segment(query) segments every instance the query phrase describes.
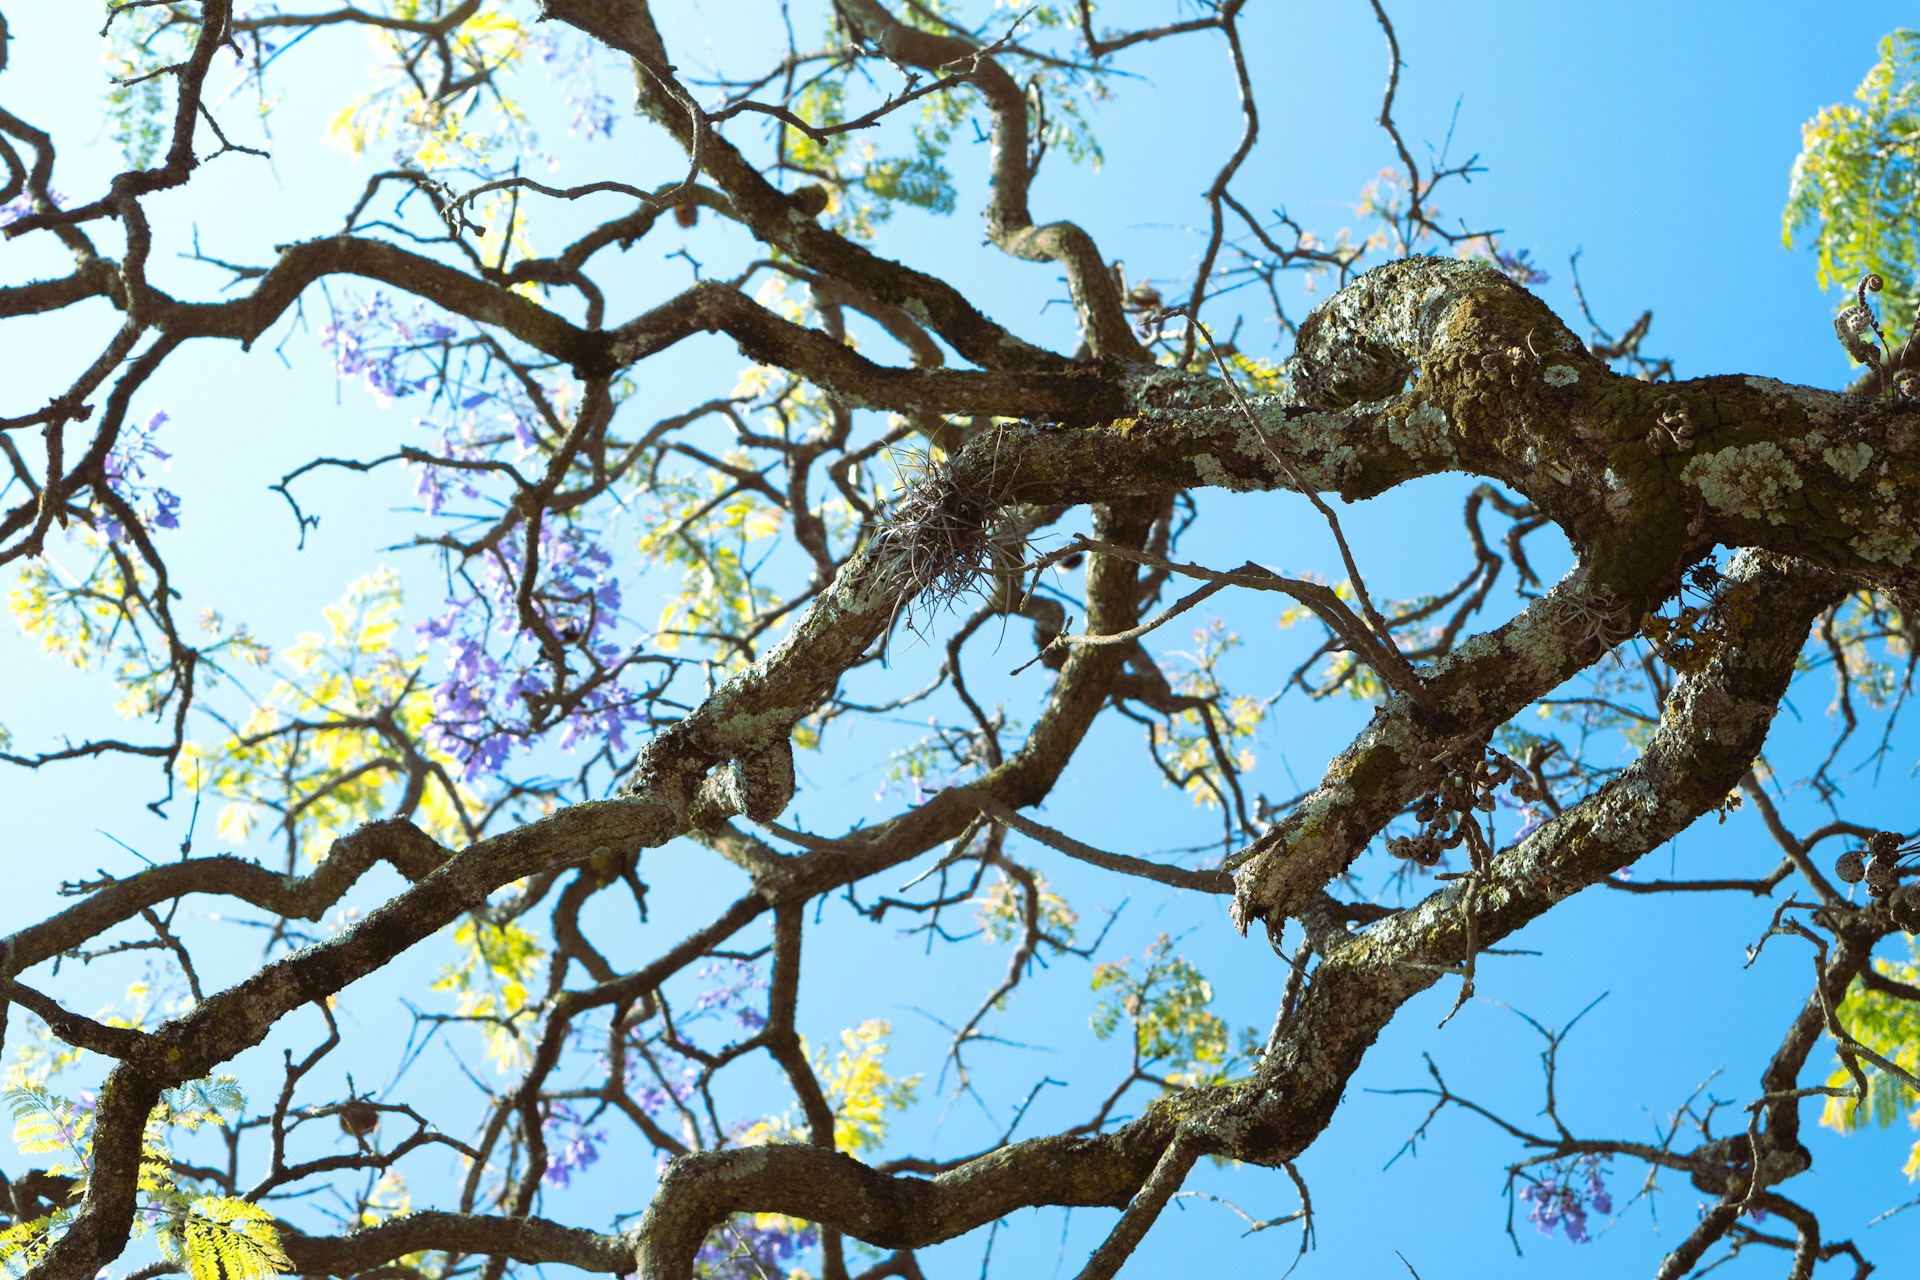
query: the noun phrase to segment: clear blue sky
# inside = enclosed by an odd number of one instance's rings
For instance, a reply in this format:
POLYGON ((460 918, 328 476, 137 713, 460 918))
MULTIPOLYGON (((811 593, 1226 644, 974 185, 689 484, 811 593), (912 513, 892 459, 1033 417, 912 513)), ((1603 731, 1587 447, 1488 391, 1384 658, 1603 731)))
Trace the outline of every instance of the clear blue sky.
MULTIPOLYGON (((1475 226, 1495 225, 1553 276, 1540 293, 1581 333, 1565 263, 1575 249, 1598 317, 1617 331, 1651 307, 1650 350, 1674 356, 1680 377, 1739 371, 1832 388, 1848 376, 1807 256, 1780 248, 1779 215, 1802 121, 1852 92, 1882 36, 1911 12, 1884 2, 1820 10, 1791 3, 1401 5, 1393 7, 1406 65, 1396 117, 1418 156, 1444 140, 1487 168, 1440 205, 1475 226)), ((1594 889, 1512 944, 1542 953, 1483 962, 1478 1003, 1437 1033, 1451 981, 1409 1006, 1366 1062, 1337 1121, 1301 1163, 1318 1211, 1318 1245, 1296 1276, 1404 1275, 1396 1250, 1425 1278, 1645 1274, 1693 1223, 1697 1193, 1668 1176, 1656 1233, 1643 1204, 1585 1248, 1521 1232, 1522 1260, 1502 1236, 1504 1163, 1520 1153, 1465 1115, 1443 1117, 1416 1158, 1383 1167, 1425 1112, 1421 1099, 1364 1097, 1362 1089, 1423 1085, 1426 1051, 1460 1088, 1528 1122, 1538 1105, 1537 1039, 1500 1001, 1555 1026, 1607 992, 1562 1055, 1569 1117, 1595 1136, 1638 1137, 1716 1069, 1715 1094, 1740 1101, 1807 990, 1808 956, 1778 943, 1749 971, 1743 949, 1764 929, 1764 907, 1704 896, 1626 901, 1594 889)), ((143 399, 172 413, 170 485, 184 498, 175 561, 187 618, 207 603, 244 619, 276 646, 290 642, 355 575, 381 559, 409 571, 422 612, 438 600, 427 560, 380 552, 414 529, 405 478, 316 479, 304 492, 325 522, 297 557, 292 517, 266 485, 314 453, 370 457, 411 436, 412 405, 379 409, 358 385, 337 385, 315 340, 325 307, 316 290, 284 356, 211 347, 177 360, 143 399)), ((1041 1074, 1075 1085, 1043 1095, 1022 1133, 1077 1121, 1117 1067, 1116 1048, 1092 1043, 1085 967, 1064 961, 1023 990, 999 1033, 1050 1049, 982 1055, 991 1119, 967 1098, 947 1105, 931 1087, 947 1021, 967 1015, 1005 958, 980 942, 915 964, 885 931, 858 927, 810 951, 803 1027, 817 1042, 869 1016, 893 1019, 899 1069, 928 1071, 931 1103, 899 1130, 904 1143, 936 1136, 946 1154, 982 1143, 1041 1074)), ((1199 39, 1119 63, 1139 75, 1101 117, 1107 164, 1095 173, 1054 158, 1033 199, 1037 217, 1077 216, 1133 277, 1178 284, 1200 246, 1201 192, 1238 130, 1218 50, 1199 39)), ((1359 188, 1393 157, 1374 120, 1385 71, 1385 47, 1365 0, 1307 6, 1253 5, 1246 23, 1266 134, 1245 189, 1327 234, 1348 223, 1359 188)), ((329 32, 286 81, 271 182, 252 175, 245 204, 215 179, 259 161, 227 155, 185 191, 155 200, 157 279, 181 296, 214 297, 218 274, 171 258, 195 222, 210 253, 239 260, 335 227, 369 167, 312 144, 363 58, 359 36, 329 32)), ((46 914, 55 880, 139 865, 115 839, 159 860, 180 843, 187 806, 156 820, 140 807, 158 790, 149 765, 108 763, 0 775, 0 799, 10 816, 0 931, 46 914)), ((56 130, 64 192, 90 198, 114 169, 99 120, 94 6, 15 4, 0 103, 56 130)), ((1049 807, 1045 819, 1103 846, 1145 852, 1203 843, 1219 828, 1144 772, 1133 726, 1109 725, 1049 807)), ((1009 261, 979 245, 977 150, 959 150, 963 209, 948 221, 903 216, 883 234, 882 249, 966 280, 985 309, 1030 336, 1070 349, 1070 318, 1049 269, 1009 261)), ((1920 1253, 1920 1209, 1869 1229, 1874 1215, 1920 1192, 1898 1173, 1912 1134, 1894 1130, 1839 1141, 1815 1131, 1817 1203, 1829 1237, 1853 1236, 1891 1275, 1920 1253)), ((1267 1026, 1283 972, 1263 942, 1233 938, 1220 903, 1136 892, 1109 936, 1112 953, 1136 955, 1161 930, 1182 935, 1232 1022, 1267 1026)), ((1451 524, 1460 486, 1435 482, 1350 512, 1346 524, 1377 590, 1407 593, 1455 573, 1466 550, 1423 533, 1432 518, 1451 524)), ((23 748, 117 726, 103 680, 53 668, 9 627, 0 631, 0 718, 23 748)), ((1240 1240, 1238 1218, 1191 1198, 1160 1223, 1128 1274, 1161 1275, 1201 1257, 1220 1275, 1278 1276, 1298 1239, 1288 1227, 1240 1240)), ((103 306, 0 331, 0 413, 19 413, 58 387, 115 322, 103 306)), ((1245 557, 1338 575, 1325 538, 1302 502, 1238 497, 1190 554, 1245 557)), ((1277 799, 1309 784, 1356 723, 1352 709, 1311 706, 1293 695, 1266 730, 1255 785, 1277 799)), ((994 1247, 1000 1275, 1072 1275, 1113 1215, 1047 1212, 1016 1217, 994 1247)), ((879 762, 804 757, 798 814, 819 831, 881 813, 879 762)), ((657 922, 629 956, 677 935, 726 889, 707 854, 677 849, 650 856, 657 922)), ((1755 874, 1776 856, 1746 812, 1648 859, 1683 875, 1755 874)), ((660 139, 623 121, 612 151, 550 136, 567 178, 600 174, 612 154, 629 180, 654 183, 672 171, 660 139)), ((626 1146, 633 1176, 604 1165, 546 1211, 564 1221, 601 1225, 653 1160, 626 1146)), ((1295 1207, 1282 1174, 1203 1169, 1188 1186, 1229 1196, 1260 1219, 1295 1207)), ((1273 647, 1272 615, 1254 603, 1222 611, 1248 641, 1248 689, 1296 662, 1273 647)), ((1032 858, 1095 928, 1114 886, 1038 852, 1032 858)), ((51 238, 0 244, 0 283, 61 270, 51 238)), ((631 267, 633 311, 681 284, 657 256, 631 267)), ((735 3, 709 0, 679 15, 731 51, 735 3)), ((735 359, 714 341, 675 361, 676 376, 728 379, 735 359)), ((1864 817, 1911 795, 1909 734, 1864 817)), ((1794 697, 1802 729, 1823 747, 1826 688, 1816 679, 1794 697)), ((938 645, 898 645, 898 678, 917 683, 939 659, 938 645)), ((976 1275, 980 1234, 942 1253, 939 1275, 976 1275)), ((1033 671, 998 690, 1017 717, 1045 678, 1033 671)), ((1777 1275, 1784 1258, 1756 1251, 1721 1274, 1777 1275)), ((383 1044, 367 1052, 363 1087, 391 1067, 383 1044)), ((439 961, 421 955, 401 966, 410 983, 431 975, 439 961)), ((392 1014, 360 1002, 370 1034, 393 1027, 392 1014)), ((1027 655, 1019 628, 1006 641, 1009 668, 1027 655)), ((609 65, 606 84, 624 102, 625 73, 609 65)), ((1637 1185, 1625 1167, 1614 1176, 1619 1202, 1637 1185)), ((1241 345, 1262 354, 1257 315, 1241 345)), ((246 940, 222 958, 244 965, 246 940)))

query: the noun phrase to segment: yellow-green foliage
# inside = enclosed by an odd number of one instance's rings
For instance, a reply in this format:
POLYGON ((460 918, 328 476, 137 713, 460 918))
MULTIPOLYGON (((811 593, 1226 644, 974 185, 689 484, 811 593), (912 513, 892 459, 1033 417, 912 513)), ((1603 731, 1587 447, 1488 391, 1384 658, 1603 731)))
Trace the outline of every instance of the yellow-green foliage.
MULTIPOLYGON (((448 84, 470 83, 472 87, 446 97, 429 98, 408 70, 408 59, 421 41, 412 33, 370 26, 364 29, 374 52, 375 88, 352 99, 330 122, 329 136, 356 158, 376 142, 394 140, 398 165, 431 173, 453 167, 486 168, 495 154, 529 151, 531 140, 521 105, 506 92, 497 74, 522 62, 529 34, 525 25, 496 0, 487 0, 439 46, 451 60, 444 77, 448 84)), ((388 0, 393 16, 407 20, 430 18, 420 0, 388 0)))
MULTIPOLYGON (((871 133, 853 130, 817 140, 790 128, 784 141, 787 162, 801 172, 820 175, 832 198, 822 218, 844 234, 865 239, 901 205, 943 215, 954 211, 957 193, 946 162, 955 137, 972 135, 968 121, 978 115, 978 94, 969 86, 963 85, 922 97, 908 127, 909 136, 900 143, 875 141, 871 133)), ((1098 168, 1104 157, 1084 113, 1084 102, 1107 97, 1102 71, 1092 68, 1044 64, 1025 77, 1029 105, 1029 125, 1046 149, 1098 168)), ((798 91, 791 105, 796 114, 816 128, 831 128, 879 103, 863 78, 850 93, 852 63, 811 80, 798 91)), ((900 21, 945 36, 965 17, 947 3, 929 2, 894 9, 900 21)), ((1075 20, 1070 6, 1026 4, 1002 20, 1026 30, 1071 25, 1075 20)), ((827 34, 830 44, 844 38, 836 28, 827 34)))
MULTIPOLYGON (((998 943, 1005 943, 1024 936, 1026 891, 1023 886, 1011 877, 1003 874, 978 899, 978 919, 987 937, 998 943)), ((1071 944, 1078 916, 1068 903, 1049 888, 1044 877, 1035 875, 1041 932, 1063 946, 1071 944)))
MULTIPOLYGON (((905 1110, 914 1101, 920 1076, 894 1077, 884 1069, 891 1024, 876 1018, 841 1032, 841 1048, 830 1060, 824 1052, 803 1045, 834 1118, 834 1142, 837 1150, 858 1156, 878 1149, 885 1141, 889 1112, 905 1110)), ((806 1136, 791 1112, 754 1123, 738 1137, 742 1145, 806 1141, 806 1136)))
MULTIPOLYGON (((38 641, 46 654, 74 668, 87 669, 109 664, 121 696, 116 708, 128 719, 160 711, 175 692, 176 673, 146 605, 156 584, 152 573, 97 530, 80 530, 59 549, 24 562, 9 596, 9 610, 26 635, 38 641)), ((227 661, 253 667, 265 662, 269 651, 241 627, 215 637, 198 651, 209 681, 217 681, 227 661)))
POLYGON ((516 1022, 527 1015, 534 1001, 529 986, 544 961, 547 952, 536 937, 514 920, 498 924, 471 917, 456 927, 452 938, 461 955, 434 983, 435 990, 456 994, 459 1015, 485 1021, 488 1054, 503 1071, 525 1062, 526 1048, 516 1032, 516 1022))
MULTIPOLYGON (((235 1079, 223 1076, 190 1082, 167 1091, 148 1117, 136 1179, 139 1210, 132 1220, 136 1236, 152 1229, 163 1256, 184 1266, 191 1280, 260 1280, 292 1270, 282 1250, 274 1217, 265 1208, 237 1197, 199 1194, 176 1179, 167 1140, 171 1131, 230 1125, 245 1106, 235 1079)), ((82 1191, 92 1166, 91 1112, 53 1094, 42 1083, 22 1082, 6 1088, 5 1099, 14 1117, 14 1142, 23 1155, 56 1157, 47 1171, 78 1178, 82 1191)), ((31 1269, 72 1221, 72 1210, 61 1208, 34 1220, 14 1223, 0 1234, 0 1269, 18 1277, 31 1269)))
POLYGON ((202 1196, 194 1199, 188 1209, 157 1234, 162 1250, 170 1258, 186 1265, 193 1280, 257 1280, 291 1271, 292 1265, 281 1250, 274 1219, 265 1208, 235 1197, 202 1196))
MULTIPOLYGON (((753 579, 759 556, 753 545, 773 537, 782 529, 783 513, 758 494, 745 490, 728 494, 730 478, 711 471, 660 479, 650 494, 659 506, 659 521, 639 540, 641 554, 679 568, 683 575, 683 588, 666 602, 655 642, 662 651, 675 651, 686 640, 747 632, 758 617, 778 601, 774 592, 753 579)), ((715 656, 725 666, 744 664, 748 656, 729 646, 715 656)), ((743 456, 728 461, 751 467, 743 456)))
MULTIPOLYGON (((1920 1075, 1920 1006, 1904 999, 1875 992, 1856 982, 1838 1011, 1841 1024, 1852 1037, 1911 1074, 1920 1075)), ((1863 1062, 1868 1086, 1866 1099, 1857 1104, 1850 1098, 1828 1098, 1821 1123, 1847 1133, 1857 1128, 1866 1116, 1882 1127, 1904 1116, 1911 1125, 1920 1129, 1920 1097, 1894 1078, 1863 1062)), ((1875 968, 1886 977, 1906 984, 1920 984, 1920 964, 1875 960, 1875 968)), ((1909 1177, 1920 1181, 1920 1141, 1911 1150, 1904 1170, 1909 1177)), ((1826 1083, 1851 1090, 1854 1078, 1842 1067, 1837 1067, 1826 1083)))
POLYGON ((166 76, 158 73, 161 68, 183 61, 190 50, 191 28, 178 24, 167 26, 164 12, 153 8, 127 8, 115 0, 105 0, 101 6, 112 18, 106 25, 104 58, 109 82, 105 103, 112 136, 129 168, 145 168, 153 164, 168 133, 162 124, 173 103, 166 76))
POLYGON ((1245 1065, 1253 1051, 1251 1030, 1244 1031, 1241 1046, 1235 1050, 1226 1020, 1211 1011, 1212 986, 1191 962, 1173 952, 1170 937, 1162 933, 1137 966, 1129 959, 1097 965, 1091 981, 1093 991, 1104 992, 1089 1023, 1098 1039, 1109 1039, 1125 1024, 1131 1025, 1137 1069, 1171 1088, 1223 1083, 1245 1065))
POLYGON ((224 743, 187 743, 177 769, 188 787, 228 800, 218 818, 219 834, 236 843, 245 840, 264 812, 274 814, 283 839, 317 861, 339 835, 391 812, 392 786, 407 779, 409 766, 424 770, 415 821, 437 838, 453 841, 464 834, 462 815, 476 808, 475 796, 455 782, 457 767, 451 758, 428 747, 426 739, 432 716, 431 695, 422 678, 426 654, 401 650, 400 579, 383 568, 356 580, 342 599, 324 610, 326 630, 302 634, 281 656, 281 678, 224 743))
POLYGON ((1824 108, 1803 126, 1803 149, 1793 168, 1789 198, 1783 216, 1783 239, 1791 247, 1797 234, 1809 234, 1818 255, 1820 284, 1852 291, 1864 274, 1879 273, 1887 284, 1880 297, 1889 329, 1903 335, 1912 326, 1916 305, 1916 268, 1920 266, 1920 232, 1916 232, 1916 196, 1920 194, 1920 169, 1914 150, 1920 139, 1920 32, 1901 28, 1879 42, 1880 57, 1855 92, 1856 104, 1839 103, 1824 108))
POLYGON ((1172 692, 1183 697, 1205 700, 1210 709, 1186 709, 1173 714, 1165 724, 1149 727, 1154 753, 1170 777, 1193 796, 1195 803, 1209 807, 1224 803, 1229 789, 1206 717, 1213 717, 1213 728, 1233 770, 1244 772, 1254 767, 1255 757, 1251 745, 1265 717, 1267 704, 1249 696, 1228 694, 1220 678, 1221 659, 1241 642, 1216 619, 1207 628, 1193 632, 1193 648, 1180 655, 1186 661, 1168 672, 1172 692))
POLYGON ((20 1153, 28 1155, 51 1155, 59 1157, 46 1168, 51 1173, 80 1177, 87 1173, 92 1114, 77 1109, 38 1083, 21 1083, 7 1087, 5 1096, 14 1121, 13 1140, 20 1153))

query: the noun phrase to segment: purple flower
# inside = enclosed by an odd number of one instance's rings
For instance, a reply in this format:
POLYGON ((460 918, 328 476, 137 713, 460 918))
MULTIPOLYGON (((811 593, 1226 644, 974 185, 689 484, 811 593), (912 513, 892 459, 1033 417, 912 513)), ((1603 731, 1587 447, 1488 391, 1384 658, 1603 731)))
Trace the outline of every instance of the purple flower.
MULTIPOLYGON (((157 410, 141 425, 124 428, 104 461, 103 469, 111 489, 137 512, 145 526, 158 529, 175 529, 179 527, 180 497, 167 489, 150 483, 149 468, 158 469, 171 461, 171 454, 154 443, 153 437, 171 418, 165 410, 157 410)), ((98 525, 108 538, 116 541, 125 537, 127 531, 117 518, 103 512, 98 514, 98 525)))
POLYGON ((608 1135, 604 1130, 586 1130, 580 1117, 562 1101, 550 1103, 548 1114, 541 1125, 549 1150, 549 1164, 541 1179, 546 1184, 563 1188, 569 1186, 573 1177, 599 1160, 599 1144, 606 1142, 608 1135))
POLYGON ((409 377, 401 371, 402 364, 427 347, 443 344, 456 336, 456 331, 443 321, 427 318, 424 306, 416 303, 412 319, 400 317, 385 294, 377 291, 347 316, 323 327, 322 342, 332 353, 337 377, 359 376, 383 404, 424 389, 432 379, 432 370, 419 377, 409 377))
POLYGON ((1503 251, 1496 253, 1495 262, 1499 269, 1510 278, 1523 285, 1536 285, 1548 283, 1550 276, 1529 260, 1530 250, 1522 250, 1516 254, 1503 251))
POLYGON ((818 1244, 818 1231, 814 1226, 787 1220, 778 1226, 761 1226, 751 1217, 740 1215, 709 1236, 696 1258, 701 1275, 742 1280, 759 1280, 818 1244))
POLYGON ((1542 1167, 1540 1176, 1530 1180, 1519 1192, 1520 1200, 1528 1206, 1528 1218, 1542 1235, 1551 1236, 1556 1227, 1562 1229, 1570 1241, 1577 1244, 1589 1243, 1591 1239, 1587 1226, 1588 1211, 1612 1214, 1612 1200, 1600 1173, 1601 1156, 1588 1155, 1565 1161, 1553 1161, 1542 1167))
MULTIPOLYGON (((499 768, 515 750, 535 737, 534 711, 556 693, 558 676, 543 646, 548 632, 568 648, 617 669, 625 646, 611 638, 623 599, 611 556, 581 524, 552 518, 540 530, 539 576, 529 597, 542 626, 528 623, 520 590, 526 532, 524 525, 511 530, 470 568, 471 593, 447 599, 443 612, 419 625, 416 632, 425 643, 446 645, 447 678, 434 692, 436 716, 431 739, 461 762, 467 780, 499 768)), ((566 707, 559 746, 570 750, 584 742, 606 742, 616 754, 626 751, 626 732, 647 722, 639 697, 616 676, 603 675, 566 707)), ((473 431, 443 435, 442 449, 449 457, 479 456, 473 431)), ((433 510, 442 482, 442 469, 428 465, 419 483, 433 510)))
MULTIPOLYGON (((12 222, 35 212, 32 193, 23 190, 17 195, 0 206, 0 227, 4 227, 12 222)), ((65 197, 55 189, 49 188, 47 193, 56 208, 64 207, 66 202, 65 197)))

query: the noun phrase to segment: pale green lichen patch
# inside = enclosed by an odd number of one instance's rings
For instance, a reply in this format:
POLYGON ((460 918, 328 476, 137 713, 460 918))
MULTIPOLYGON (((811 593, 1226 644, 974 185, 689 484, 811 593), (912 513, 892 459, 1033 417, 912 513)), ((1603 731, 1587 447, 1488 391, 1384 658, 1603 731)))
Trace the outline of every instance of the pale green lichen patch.
POLYGON ((1193 456, 1191 460, 1195 475, 1203 486, 1226 488, 1247 487, 1244 483, 1237 483, 1217 458, 1210 453, 1202 453, 1193 456))
POLYGON ((1824 461, 1845 480, 1851 481, 1860 475, 1872 461, 1872 449, 1861 441, 1849 447, 1829 448, 1823 449, 1821 455, 1824 461))
POLYGON ((1780 447, 1769 440, 1749 445, 1733 446, 1690 459, 1681 472, 1682 482, 1696 488, 1712 509, 1778 525, 1786 522, 1785 495, 1803 488, 1802 479, 1780 447))
POLYGON ((1551 387, 1560 387, 1572 384, 1577 381, 1579 376, 1577 370, 1567 365, 1554 365, 1547 368, 1542 375, 1546 384, 1551 387))
POLYGON ((1883 516, 1842 506, 1841 513, 1850 527, 1871 530, 1849 538, 1849 546, 1864 560, 1870 563, 1884 563, 1903 568, 1913 562, 1915 550, 1920 550, 1920 534, 1885 520, 1883 516))
POLYGON ((716 726, 719 732, 732 742, 746 744, 762 742, 776 734, 784 735, 810 708, 773 707, 757 712, 741 712, 726 716, 716 726))
POLYGON ((1391 417, 1388 423, 1388 437, 1393 444, 1411 457, 1417 458, 1437 453, 1450 455, 1452 451, 1448 434, 1449 424, 1445 412, 1431 403, 1423 401, 1403 418, 1391 417))

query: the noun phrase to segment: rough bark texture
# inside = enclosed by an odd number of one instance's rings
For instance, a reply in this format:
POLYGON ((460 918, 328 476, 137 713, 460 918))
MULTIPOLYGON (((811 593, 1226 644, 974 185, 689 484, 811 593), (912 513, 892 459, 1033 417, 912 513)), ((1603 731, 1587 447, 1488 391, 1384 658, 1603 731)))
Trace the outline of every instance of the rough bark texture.
MULTIPOLYGON (((475 1141, 514 1153, 490 1213, 476 1210, 479 1158, 463 1202, 327 1237, 283 1231, 285 1252, 303 1275, 374 1274, 412 1254, 486 1258, 489 1280, 510 1262, 686 1280, 702 1247, 738 1213, 783 1214, 819 1225, 826 1275, 847 1276, 842 1236, 898 1252, 882 1274, 918 1275, 910 1254, 1033 1205, 1126 1207, 1127 1216, 1086 1274, 1111 1274, 1201 1154, 1284 1167, 1326 1130, 1368 1048, 1408 1000, 1450 974, 1471 980, 1474 956, 1723 807, 1754 766, 1808 635, 1852 592, 1920 602, 1920 407, 1739 376, 1655 383, 1617 374, 1533 295, 1484 263, 1411 256, 1356 276, 1302 322, 1280 394, 1248 399, 1196 354, 1151 349, 1133 323, 1147 313, 1082 225, 1031 211, 1036 93, 1001 64, 1018 54, 864 0, 838 7, 851 52, 976 94, 990 145, 986 238, 1010 256, 1062 272, 1087 347, 1078 358, 1032 344, 978 310, 961 285, 887 258, 811 213, 700 106, 641 0, 544 0, 543 14, 634 60, 638 109, 689 151, 688 180, 633 194, 635 207, 554 257, 492 266, 354 231, 287 244, 222 298, 185 301, 147 282, 144 197, 188 180, 207 60, 240 23, 215 0, 203 5, 165 164, 116 178, 108 196, 60 212, 48 193, 52 144, 3 112, 8 198, 34 198, 8 236, 50 229, 74 261, 67 275, 0 289, 0 319, 36 318, 104 299, 122 327, 61 396, 4 426, 37 429, 44 448, 29 496, 0 511, 0 555, 31 560, 65 524, 114 518, 177 681, 172 748, 90 743, 26 763, 128 748, 174 761, 199 657, 173 628, 166 567, 109 474, 134 394, 174 352, 212 338, 249 348, 323 281, 370 280, 469 320, 519 371, 566 367, 584 390, 537 480, 523 480, 490 533, 452 546, 465 560, 571 514, 663 458, 668 421, 623 458, 605 444, 616 379, 691 336, 716 332, 825 401, 814 436, 748 441, 781 452, 782 474, 700 454, 736 491, 773 494, 814 577, 773 621, 727 640, 729 673, 654 725, 614 791, 445 847, 410 821, 429 769, 415 753, 403 815, 346 834, 303 876, 229 856, 191 857, 86 887, 75 902, 3 940, 0 997, 35 1012, 61 1040, 115 1060, 93 1114, 93 1167, 75 1216, 31 1269, 49 1280, 88 1280, 121 1254, 140 1213, 141 1138, 162 1091, 210 1073, 457 921, 502 918, 553 896, 553 988, 525 1013, 529 1062, 475 1141), (1222 928, 1303 922, 1309 937, 1264 1054, 1239 1080, 1163 1092, 1136 1119, 1017 1141, 959 1159, 870 1164, 833 1148, 834 1117, 794 1030, 801 937, 813 905, 940 848, 1005 869, 1036 904, 1039 889, 1003 852, 1010 829, 1108 870, 1222 894, 1222 928), (1103 852, 1041 825, 1037 814, 1103 713, 1202 718, 1222 778, 1233 770, 1209 697, 1174 691, 1143 638, 1211 590, 1277 589, 1306 602, 1385 687, 1368 723, 1290 809, 1233 823, 1237 850, 1197 872, 1103 852), (635 1226, 603 1234, 536 1216, 554 1074, 581 1035, 620 1037, 657 1013, 662 985, 756 929, 771 916, 772 1009, 765 1029, 725 1050, 719 1065, 764 1047, 793 1084, 809 1140, 742 1148, 673 1134, 611 1085, 598 1093, 672 1161, 635 1226), (1372 604, 1262 569, 1181 565, 1172 555, 1180 502, 1275 490, 1360 500, 1449 471, 1486 479, 1517 521, 1563 530, 1578 564, 1506 622, 1416 651, 1372 604), (1476 850, 1471 868, 1397 911, 1339 899, 1339 879, 1402 818, 1485 760, 1495 732, 1648 626, 1707 557, 1738 550, 1689 625, 1703 638, 1673 670, 1637 757, 1510 846, 1476 850), (827 839, 779 826, 797 791, 794 739, 814 718, 847 713, 844 684, 900 634, 902 619, 960 581, 986 597, 938 671, 973 717, 971 773, 893 815, 827 839), (318 921, 380 862, 407 882, 373 912, 143 1031, 80 1017, 22 979, 191 894, 247 905, 282 921, 318 921), (802 322, 712 279, 612 319, 585 274, 599 250, 646 236, 668 209, 728 219, 813 291, 818 323, 802 322), (688 836, 751 877, 738 901, 647 963, 625 969, 597 951, 579 923, 585 901, 632 873, 639 853, 688 836), (961 683, 965 639, 1020 614, 1053 679, 1016 745, 961 683), (868 517, 839 553, 813 492, 912 431, 939 445, 914 491, 868 517), (1077 629, 1059 601, 1037 595, 1026 540, 1078 505, 1094 511, 1077 629), (846 312, 869 315, 910 353, 903 367, 854 349, 846 312), (851 415, 866 408, 902 415, 894 436, 853 457, 851 415), (111 217, 127 231, 121 261, 97 251, 83 228, 111 217), (528 295, 533 283, 579 286, 587 318, 528 295), (1183 575, 1211 585, 1160 612, 1167 585, 1183 575)), ((1772 1188, 1807 1165, 1798 1134, 1803 1068, 1897 903, 1846 905, 1781 828, 1836 943, 1767 1075, 1748 1146, 1635 1152, 1688 1171, 1723 1199, 1668 1265, 1681 1275, 1754 1204, 1774 1204, 1815 1252, 1819 1237, 1772 1188)), ((1244 80, 1234 3, 1151 36, 1223 32, 1244 80)), ((396 23, 429 44, 466 20, 470 6, 396 23)), ((538 618, 527 627, 567 689, 566 638, 538 618)), ((1030 907, 1024 943, 996 1000, 1030 968, 1042 927, 1030 907)), ((1230 170, 1211 195, 1217 252, 1230 170)), ((256 1196, 291 1175, 280 1147, 256 1196)), ((275 1142, 298 1079, 290 1053, 275 1142)), ((1135 39, 1095 40, 1102 58, 1135 39)))

